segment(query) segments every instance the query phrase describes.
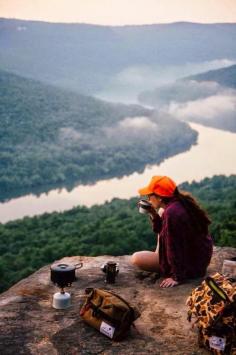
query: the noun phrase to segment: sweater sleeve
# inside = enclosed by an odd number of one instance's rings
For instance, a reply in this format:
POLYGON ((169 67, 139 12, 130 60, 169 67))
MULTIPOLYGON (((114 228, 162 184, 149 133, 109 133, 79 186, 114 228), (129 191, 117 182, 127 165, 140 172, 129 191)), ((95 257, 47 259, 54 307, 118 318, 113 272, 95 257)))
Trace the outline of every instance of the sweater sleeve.
POLYGON ((153 218, 153 216, 150 216, 150 219, 152 227, 153 232, 157 234, 160 233, 160 232, 162 228, 162 218, 158 215, 160 214, 156 214, 153 218))
POLYGON ((165 217, 165 224, 164 228, 167 230, 165 231, 166 237, 166 241, 167 257, 168 263, 170 267, 170 276, 176 281, 180 282, 186 278, 185 274, 186 272, 184 265, 184 253, 185 249, 184 244, 184 224, 175 215, 171 214, 165 217))

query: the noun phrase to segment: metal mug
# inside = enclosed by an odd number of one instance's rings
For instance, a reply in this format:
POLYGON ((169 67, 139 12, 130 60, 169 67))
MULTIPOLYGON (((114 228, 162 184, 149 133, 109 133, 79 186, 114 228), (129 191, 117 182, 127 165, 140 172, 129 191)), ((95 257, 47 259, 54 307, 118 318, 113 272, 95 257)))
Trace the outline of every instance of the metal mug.
POLYGON ((105 282, 108 283, 115 283, 115 279, 119 271, 119 264, 115 262, 111 261, 106 262, 108 263, 102 265, 101 268, 101 269, 106 275, 105 282))
POLYGON ((140 199, 142 200, 139 200, 138 205, 139 212, 142 214, 148 214, 150 213, 150 209, 152 206, 150 202, 144 199, 140 199))

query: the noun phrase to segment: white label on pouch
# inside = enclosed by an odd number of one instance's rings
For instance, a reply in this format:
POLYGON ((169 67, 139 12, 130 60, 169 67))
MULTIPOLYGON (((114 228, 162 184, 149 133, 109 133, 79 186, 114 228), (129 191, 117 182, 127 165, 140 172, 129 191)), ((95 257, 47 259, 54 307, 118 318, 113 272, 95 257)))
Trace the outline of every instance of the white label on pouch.
POLYGON ((114 327, 109 324, 108 324, 104 322, 102 322, 100 328, 100 332, 107 336, 111 338, 113 338, 114 333, 115 329, 114 327))
POLYGON ((210 348, 222 351, 226 348, 225 347, 226 343, 225 338, 221 338, 216 336, 213 336, 209 338, 209 340, 210 348))

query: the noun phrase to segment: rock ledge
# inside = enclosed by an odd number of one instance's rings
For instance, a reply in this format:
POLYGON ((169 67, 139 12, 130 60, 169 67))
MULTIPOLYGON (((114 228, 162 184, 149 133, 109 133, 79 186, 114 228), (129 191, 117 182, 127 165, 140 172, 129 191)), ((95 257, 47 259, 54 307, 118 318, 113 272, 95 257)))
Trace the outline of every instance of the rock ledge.
MULTIPOLYGON (((52 295, 58 290, 50 281, 50 265, 44 267, 12 287, 0 296, 0 354, 14 354, 71 355, 80 354, 149 354, 179 354, 183 355, 208 354, 204 350, 198 348, 196 334, 191 330, 186 318, 187 310, 185 302, 192 289, 200 283, 200 279, 192 281, 171 289, 160 289, 159 283, 154 274, 139 271, 129 263, 130 256, 115 257, 111 256, 87 257, 65 257, 60 262, 75 264, 82 260, 84 267, 77 271, 77 280, 68 291, 72 294, 72 306, 66 310, 56 310, 52 308, 52 295), (141 317, 135 321, 136 328, 132 328, 128 337, 120 342, 114 342, 83 322, 79 315, 79 311, 83 301, 85 287, 98 287, 114 291, 126 299, 141 312, 141 317), (114 285, 105 285, 104 276, 99 267, 109 260, 119 262, 120 272, 114 285)), ((230 248, 215 248, 211 264, 208 270, 208 275, 221 270, 223 260, 236 255, 236 249, 230 248)))

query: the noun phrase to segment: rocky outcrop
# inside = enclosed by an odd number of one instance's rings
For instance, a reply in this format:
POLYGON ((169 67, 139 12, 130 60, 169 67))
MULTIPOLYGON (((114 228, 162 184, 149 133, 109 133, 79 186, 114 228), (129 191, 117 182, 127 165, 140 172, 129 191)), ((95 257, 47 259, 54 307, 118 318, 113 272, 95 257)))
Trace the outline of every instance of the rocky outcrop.
MULTIPOLYGON (((63 262, 74 264, 80 261, 84 263, 83 268, 77 271, 77 281, 73 283, 69 291, 72 297, 72 306, 66 310, 57 310, 52 307, 52 295, 58 290, 50 281, 50 266, 45 266, 27 278, 21 281, 0 296, 0 354, 47 354, 51 355, 100 354, 162 354, 200 355, 208 353, 198 347, 196 334, 191 330, 186 318, 187 310, 185 302, 192 289, 200 283, 200 279, 191 281, 187 283, 171 289, 161 289, 155 274, 140 272, 129 263, 130 256, 115 257, 111 256, 87 257, 75 257, 62 258, 63 262), (97 287, 112 290, 122 296, 141 312, 141 316, 135 322, 136 328, 132 328, 127 338, 120 342, 114 342, 83 322, 79 315, 79 311, 83 301, 85 287, 97 287), (99 267, 109 260, 119 261, 120 271, 115 284, 109 285, 104 283, 104 276, 99 267)), ((223 260, 236 255, 236 250, 232 248, 215 248, 213 258, 208 270, 208 275, 217 271, 221 271, 223 260)))

